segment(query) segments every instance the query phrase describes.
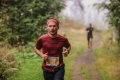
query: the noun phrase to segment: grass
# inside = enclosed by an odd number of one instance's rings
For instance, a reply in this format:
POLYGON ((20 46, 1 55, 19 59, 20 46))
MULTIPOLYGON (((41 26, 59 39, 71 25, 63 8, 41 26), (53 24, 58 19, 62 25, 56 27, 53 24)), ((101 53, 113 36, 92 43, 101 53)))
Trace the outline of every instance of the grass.
POLYGON ((14 55, 11 50, 8 50, 6 45, 3 47, 2 43, 0 43, 0 80, 9 80, 7 79, 11 80, 15 79, 15 76, 12 74, 18 70, 16 67, 17 67, 16 61, 17 63, 17 61, 14 55))
POLYGON ((81 65, 80 73, 83 79, 85 80, 89 80, 93 77, 92 76, 89 70, 85 64, 81 65))
POLYGON ((94 52, 95 56, 97 57, 97 61, 95 65, 96 65, 96 67, 100 74, 102 78, 102 80, 120 80, 120 62, 119 64, 120 60, 119 58, 120 56, 120 51, 118 46, 119 45, 115 43, 111 43, 112 41, 110 38, 113 36, 111 35, 112 29, 109 29, 109 30, 104 32, 103 34, 104 36, 102 37, 102 41, 100 47, 96 48, 94 52))
POLYGON ((41 67, 42 60, 37 56, 35 55, 37 54, 33 53, 25 54, 24 59, 22 53, 18 53, 17 56, 17 58, 19 62, 19 70, 20 71, 16 72, 16 80, 43 80, 43 77, 41 67))

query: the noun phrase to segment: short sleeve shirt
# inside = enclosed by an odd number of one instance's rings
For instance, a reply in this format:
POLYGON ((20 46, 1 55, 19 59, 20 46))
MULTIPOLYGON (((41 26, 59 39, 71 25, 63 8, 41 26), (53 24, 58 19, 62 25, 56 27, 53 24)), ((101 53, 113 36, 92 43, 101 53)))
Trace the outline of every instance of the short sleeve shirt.
POLYGON ((43 54, 47 53, 48 51, 48 56, 57 57, 59 57, 59 61, 60 61, 59 65, 55 67, 52 67, 52 68, 48 66, 46 66, 46 62, 44 61, 42 65, 43 67, 49 70, 49 69, 53 69, 62 65, 63 63, 63 55, 62 57, 63 47, 64 47, 68 48, 70 45, 70 43, 69 43, 67 38, 63 36, 59 35, 57 36, 59 37, 53 38, 52 38, 47 34, 44 35, 38 38, 36 45, 37 50, 38 49, 42 49, 43 54))
POLYGON ((87 35, 89 37, 93 37, 92 32, 94 29, 92 27, 88 27, 87 29, 86 27, 86 31, 89 31, 87 35))

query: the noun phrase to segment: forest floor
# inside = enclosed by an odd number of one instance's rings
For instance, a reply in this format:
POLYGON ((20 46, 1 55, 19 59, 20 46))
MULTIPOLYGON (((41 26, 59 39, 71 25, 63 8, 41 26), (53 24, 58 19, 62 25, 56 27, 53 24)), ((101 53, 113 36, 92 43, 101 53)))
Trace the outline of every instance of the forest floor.
POLYGON ((94 66, 93 66, 96 61, 96 60, 93 54, 93 51, 95 48, 96 47, 100 44, 101 35, 98 33, 94 34, 96 35, 96 39, 93 39, 93 49, 91 50, 90 51, 87 47, 84 52, 81 56, 78 56, 73 65, 72 70, 72 80, 101 80, 101 78, 98 72, 95 68, 94 66), (88 78, 83 77, 84 73, 81 73, 80 69, 81 71, 83 66, 85 68, 86 67, 88 69, 91 76, 92 77, 88 78))

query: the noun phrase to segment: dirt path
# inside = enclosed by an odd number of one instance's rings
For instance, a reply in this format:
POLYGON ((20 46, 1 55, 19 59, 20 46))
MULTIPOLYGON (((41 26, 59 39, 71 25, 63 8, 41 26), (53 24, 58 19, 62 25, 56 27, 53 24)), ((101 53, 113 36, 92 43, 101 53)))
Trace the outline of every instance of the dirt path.
MULTIPOLYGON (((73 65, 72 79, 72 80, 101 80, 100 76, 95 68, 92 66, 95 62, 96 61, 93 55, 92 54, 92 50, 85 49, 84 54, 78 57, 75 61, 73 65), (80 70, 83 66, 84 64, 86 68, 90 71, 92 78, 88 79, 85 78, 85 79, 81 76, 80 70)), ((93 40, 93 51, 95 46, 96 47, 99 45, 101 36, 99 35, 101 34, 96 34, 97 38, 96 40, 93 40)))

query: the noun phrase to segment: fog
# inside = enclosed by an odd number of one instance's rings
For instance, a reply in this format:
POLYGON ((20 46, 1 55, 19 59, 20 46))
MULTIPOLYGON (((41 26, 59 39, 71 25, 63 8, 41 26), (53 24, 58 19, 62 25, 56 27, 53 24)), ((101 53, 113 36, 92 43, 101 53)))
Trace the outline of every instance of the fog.
POLYGON ((105 8, 105 10, 100 10, 100 11, 94 6, 92 6, 96 3, 103 3, 103 2, 107 4, 109 3, 109 0, 65 0, 66 7, 64 7, 66 8, 62 10, 62 15, 67 18, 69 18, 69 19, 74 21, 80 24, 82 24, 86 26, 86 27, 89 26, 90 23, 95 27, 99 29, 108 29, 108 22, 106 21, 107 17, 106 17, 108 12, 105 8))

